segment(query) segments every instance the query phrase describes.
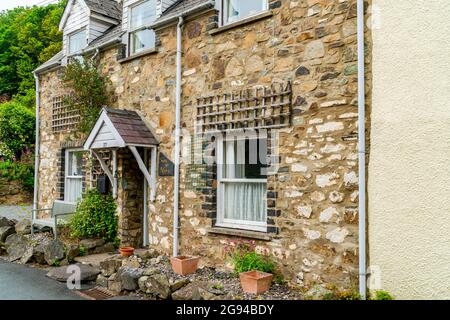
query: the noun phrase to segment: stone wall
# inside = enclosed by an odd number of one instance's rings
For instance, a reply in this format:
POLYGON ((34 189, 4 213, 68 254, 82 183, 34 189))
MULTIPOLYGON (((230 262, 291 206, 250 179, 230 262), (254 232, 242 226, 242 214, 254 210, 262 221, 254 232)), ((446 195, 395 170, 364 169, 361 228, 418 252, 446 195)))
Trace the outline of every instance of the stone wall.
MULTIPOLYGON (((358 203, 357 130, 357 78, 356 1, 352 0, 272 1, 273 14, 257 21, 218 33, 210 34, 216 14, 213 10, 186 23, 183 33, 183 71, 182 128, 190 134, 194 133, 193 117, 196 113, 196 100, 200 97, 291 81, 293 86, 292 126, 271 132, 277 137, 280 167, 277 173, 269 177, 268 186, 271 196, 268 214, 274 227, 270 231, 268 240, 256 240, 258 251, 270 254, 277 260, 287 280, 302 285, 324 282, 350 287, 357 276, 358 203)), ((175 25, 157 31, 161 43, 156 53, 122 63, 117 61, 117 47, 103 52, 100 56, 101 70, 109 76, 116 96, 112 107, 136 110, 149 122, 161 143, 159 150, 173 160, 174 138, 176 30, 175 25)), ((205 203, 213 202, 216 183, 212 179, 205 190, 194 191, 185 188, 186 165, 182 164, 181 172, 180 221, 181 225, 180 250, 183 254, 199 254, 205 264, 224 265, 224 246, 243 237, 210 233, 215 212, 205 213, 205 203)), ((149 204, 149 236, 151 245, 170 254, 172 245, 173 177, 158 177, 156 201, 149 204)), ((59 138, 43 133, 43 150, 41 172, 45 177, 40 186, 42 204, 56 195, 51 186, 59 138)), ((55 75, 43 78, 43 110, 47 108, 46 102, 57 82, 55 75)), ((371 48, 369 43, 367 51, 369 57, 371 48)), ((43 132, 48 128, 43 122, 43 132)))

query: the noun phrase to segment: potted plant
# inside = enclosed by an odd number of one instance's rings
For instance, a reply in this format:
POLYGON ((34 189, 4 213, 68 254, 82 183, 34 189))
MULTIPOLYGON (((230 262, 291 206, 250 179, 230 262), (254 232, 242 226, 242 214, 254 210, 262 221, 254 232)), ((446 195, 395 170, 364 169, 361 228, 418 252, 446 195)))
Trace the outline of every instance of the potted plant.
POLYGON ((242 243, 234 247, 230 254, 235 269, 235 273, 239 274, 241 286, 244 292, 254 294, 260 294, 269 290, 273 279, 273 274, 276 266, 269 256, 266 256, 256 253, 253 245, 246 243, 242 243))
POLYGON ((170 258, 173 271, 178 274, 183 276, 188 274, 195 273, 198 267, 199 257, 187 256, 175 256, 177 257, 172 257, 170 258))
POLYGON ((119 248, 119 251, 122 256, 127 257, 132 256, 134 254, 134 250, 136 250, 132 247, 123 247, 119 248))

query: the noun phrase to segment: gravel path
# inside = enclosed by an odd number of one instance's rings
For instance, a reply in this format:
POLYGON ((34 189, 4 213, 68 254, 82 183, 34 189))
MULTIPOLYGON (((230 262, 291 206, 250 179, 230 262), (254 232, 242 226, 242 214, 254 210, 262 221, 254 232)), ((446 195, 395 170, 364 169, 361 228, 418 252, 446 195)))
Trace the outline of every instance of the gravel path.
POLYGON ((1 205, 3 206, 0 206, 0 217, 7 217, 5 218, 12 220, 10 219, 20 220, 26 218, 32 219, 31 218, 31 214, 32 206, 10 206, 4 205, 6 206, 1 205))

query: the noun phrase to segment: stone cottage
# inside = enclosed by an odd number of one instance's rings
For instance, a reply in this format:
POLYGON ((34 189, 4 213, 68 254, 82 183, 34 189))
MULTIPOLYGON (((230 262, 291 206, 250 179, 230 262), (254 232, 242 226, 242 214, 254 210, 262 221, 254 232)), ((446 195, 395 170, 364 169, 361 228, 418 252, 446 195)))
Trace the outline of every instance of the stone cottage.
MULTIPOLYGON (((303 286, 319 283, 329 283, 345 288, 358 288, 358 123, 357 0, 217 0, 69 0, 60 25, 64 35, 62 51, 37 69, 39 157, 35 207, 50 207, 55 199, 76 202, 86 189, 96 187, 98 176, 106 174, 117 202, 121 240, 124 245, 155 247, 168 253, 200 255, 204 264, 224 266, 226 247, 238 241, 255 241, 257 251, 273 256, 288 281, 303 286), (109 77, 114 95, 89 135, 77 133, 78 114, 64 105, 65 92, 61 77, 63 69, 74 57, 95 60, 101 73, 109 77)), ((371 55, 370 33, 366 33, 366 57, 371 55)), ((370 88, 371 70, 366 62, 366 87, 370 88)))

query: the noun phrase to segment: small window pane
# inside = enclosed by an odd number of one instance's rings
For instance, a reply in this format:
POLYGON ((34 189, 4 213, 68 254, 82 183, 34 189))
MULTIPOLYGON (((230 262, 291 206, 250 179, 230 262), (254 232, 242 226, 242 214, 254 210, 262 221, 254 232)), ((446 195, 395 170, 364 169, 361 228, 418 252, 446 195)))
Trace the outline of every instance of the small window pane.
POLYGON ((68 176, 82 176, 82 153, 81 151, 77 152, 69 152, 68 161, 68 176))
POLYGON ((230 140, 224 142, 223 151, 224 158, 223 161, 223 177, 229 179, 266 179, 267 177, 266 173, 267 169, 267 139, 246 139, 230 140))
POLYGON ((267 0, 249 0, 245 1, 239 0, 225 0, 226 6, 226 10, 225 23, 230 23, 252 15, 254 15, 267 9, 267 0))
POLYGON ((83 48, 84 49, 87 43, 86 40, 86 34, 84 30, 69 36, 69 54, 79 53, 83 48))
POLYGON ((155 20, 156 14, 156 9, 155 0, 150 0, 152 1, 147 1, 132 8, 131 9, 130 22, 130 26, 131 30, 137 30, 135 29, 151 24, 155 20))
POLYGON ((133 54, 141 52, 148 49, 154 48, 155 44, 155 34, 153 30, 150 30, 147 29, 143 30, 137 31, 131 34, 131 54, 133 54))

